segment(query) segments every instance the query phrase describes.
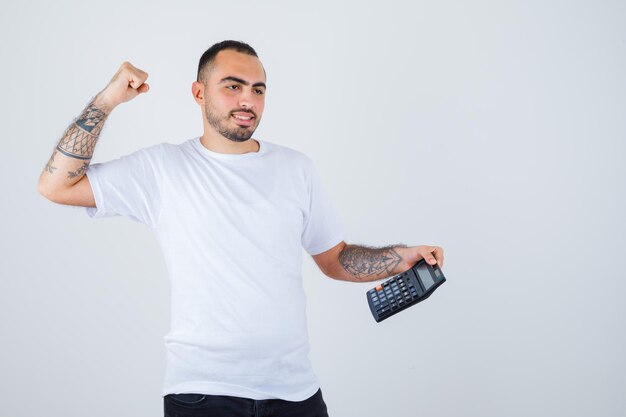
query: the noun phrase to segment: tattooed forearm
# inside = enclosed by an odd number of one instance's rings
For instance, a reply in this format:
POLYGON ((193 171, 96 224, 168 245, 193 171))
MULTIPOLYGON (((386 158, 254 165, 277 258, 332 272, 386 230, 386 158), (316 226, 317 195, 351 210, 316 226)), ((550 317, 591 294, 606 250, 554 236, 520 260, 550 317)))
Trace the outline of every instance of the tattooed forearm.
POLYGON ((39 192, 48 196, 52 195, 59 190, 76 184, 87 172, 96 144, 105 122, 113 108, 101 92, 93 98, 81 113, 66 130, 54 149, 40 177, 38 187, 39 192))
POLYGON ((104 123, 108 115, 92 102, 87 107, 81 115, 67 130, 64 136, 57 146, 57 149, 65 155, 71 157, 84 160, 92 158, 95 146, 104 123))
POLYGON ((75 171, 68 171, 68 178, 74 178, 80 176, 81 176, 87 171, 89 164, 90 163, 84 162, 82 166, 80 167, 75 171))
POLYGON ((408 247, 403 244, 399 244, 380 248, 373 248, 355 245, 347 245, 339 255, 339 261, 343 268, 351 277, 355 281, 371 281, 384 278, 402 272, 397 269, 403 265, 403 259, 398 249, 408 247))

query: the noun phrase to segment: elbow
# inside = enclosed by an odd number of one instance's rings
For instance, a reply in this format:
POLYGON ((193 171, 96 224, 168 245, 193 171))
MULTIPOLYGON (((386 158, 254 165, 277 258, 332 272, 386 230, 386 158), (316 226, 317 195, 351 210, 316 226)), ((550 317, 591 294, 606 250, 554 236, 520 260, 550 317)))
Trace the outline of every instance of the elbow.
POLYGON ((47 187, 41 182, 39 182, 37 186, 37 192, 48 200, 53 202, 57 202, 52 191, 49 187, 47 187))
POLYGON ((326 276, 335 280, 342 281, 346 281, 346 272, 342 265, 338 262, 336 262, 330 270, 326 272, 324 272, 326 276))
POLYGON ((343 277, 337 276, 331 276, 329 275, 330 278, 337 281, 348 281, 348 280, 341 278, 343 277))
POLYGON ((37 193, 49 199, 48 194, 49 196, 48 190, 46 189, 41 181, 39 181, 37 185, 37 193))
POLYGON ((332 279, 335 280, 341 281, 341 277, 340 279, 339 276, 329 273, 324 273, 327 277, 332 279))
POLYGON ((320 271, 327 277, 336 280, 342 280, 341 275, 338 270, 340 267, 337 263, 330 265, 323 265, 325 266, 320 265, 320 271))

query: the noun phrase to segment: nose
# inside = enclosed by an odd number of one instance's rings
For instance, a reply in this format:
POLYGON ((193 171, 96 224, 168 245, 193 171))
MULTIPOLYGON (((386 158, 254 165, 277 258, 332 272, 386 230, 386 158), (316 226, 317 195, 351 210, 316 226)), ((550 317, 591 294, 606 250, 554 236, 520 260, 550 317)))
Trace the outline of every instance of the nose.
POLYGON ((254 107, 256 103, 254 102, 256 101, 252 91, 248 90, 245 91, 245 92, 241 94, 239 102, 239 106, 248 110, 252 110, 254 107))

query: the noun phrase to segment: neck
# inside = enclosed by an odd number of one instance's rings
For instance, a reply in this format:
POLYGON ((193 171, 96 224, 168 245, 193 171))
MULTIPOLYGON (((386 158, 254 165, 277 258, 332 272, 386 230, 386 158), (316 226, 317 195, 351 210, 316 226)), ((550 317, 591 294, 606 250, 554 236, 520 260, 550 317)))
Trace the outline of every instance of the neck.
POLYGON ((219 134, 215 135, 212 135, 205 131, 204 135, 200 139, 201 144, 206 148, 214 152, 228 154, 242 154, 252 152, 258 152, 260 149, 260 145, 257 140, 251 138, 242 142, 236 142, 228 139, 219 134))

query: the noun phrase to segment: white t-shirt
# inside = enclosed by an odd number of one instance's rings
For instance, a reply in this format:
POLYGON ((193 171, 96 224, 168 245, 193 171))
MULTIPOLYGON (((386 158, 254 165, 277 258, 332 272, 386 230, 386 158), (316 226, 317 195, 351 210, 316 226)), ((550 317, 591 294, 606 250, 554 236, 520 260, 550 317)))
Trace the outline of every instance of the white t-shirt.
POLYGON ((280 398, 291 401, 301 401, 313 395, 320 386, 308 357, 309 347, 306 314, 306 299, 302 284, 302 247, 312 256, 326 251, 345 239, 344 227, 321 182, 312 160, 301 152, 259 139, 260 151, 241 154, 226 154, 209 151, 196 137, 179 144, 162 143, 144 148, 114 160, 91 164, 86 173, 92 187, 97 208, 85 208, 90 217, 124 216, 147 225, 153 230, 164 256, 171 282, 171 330, 164 338, 166 353, 166 374, 162 394, 191 392, 262 399, 280 398))

